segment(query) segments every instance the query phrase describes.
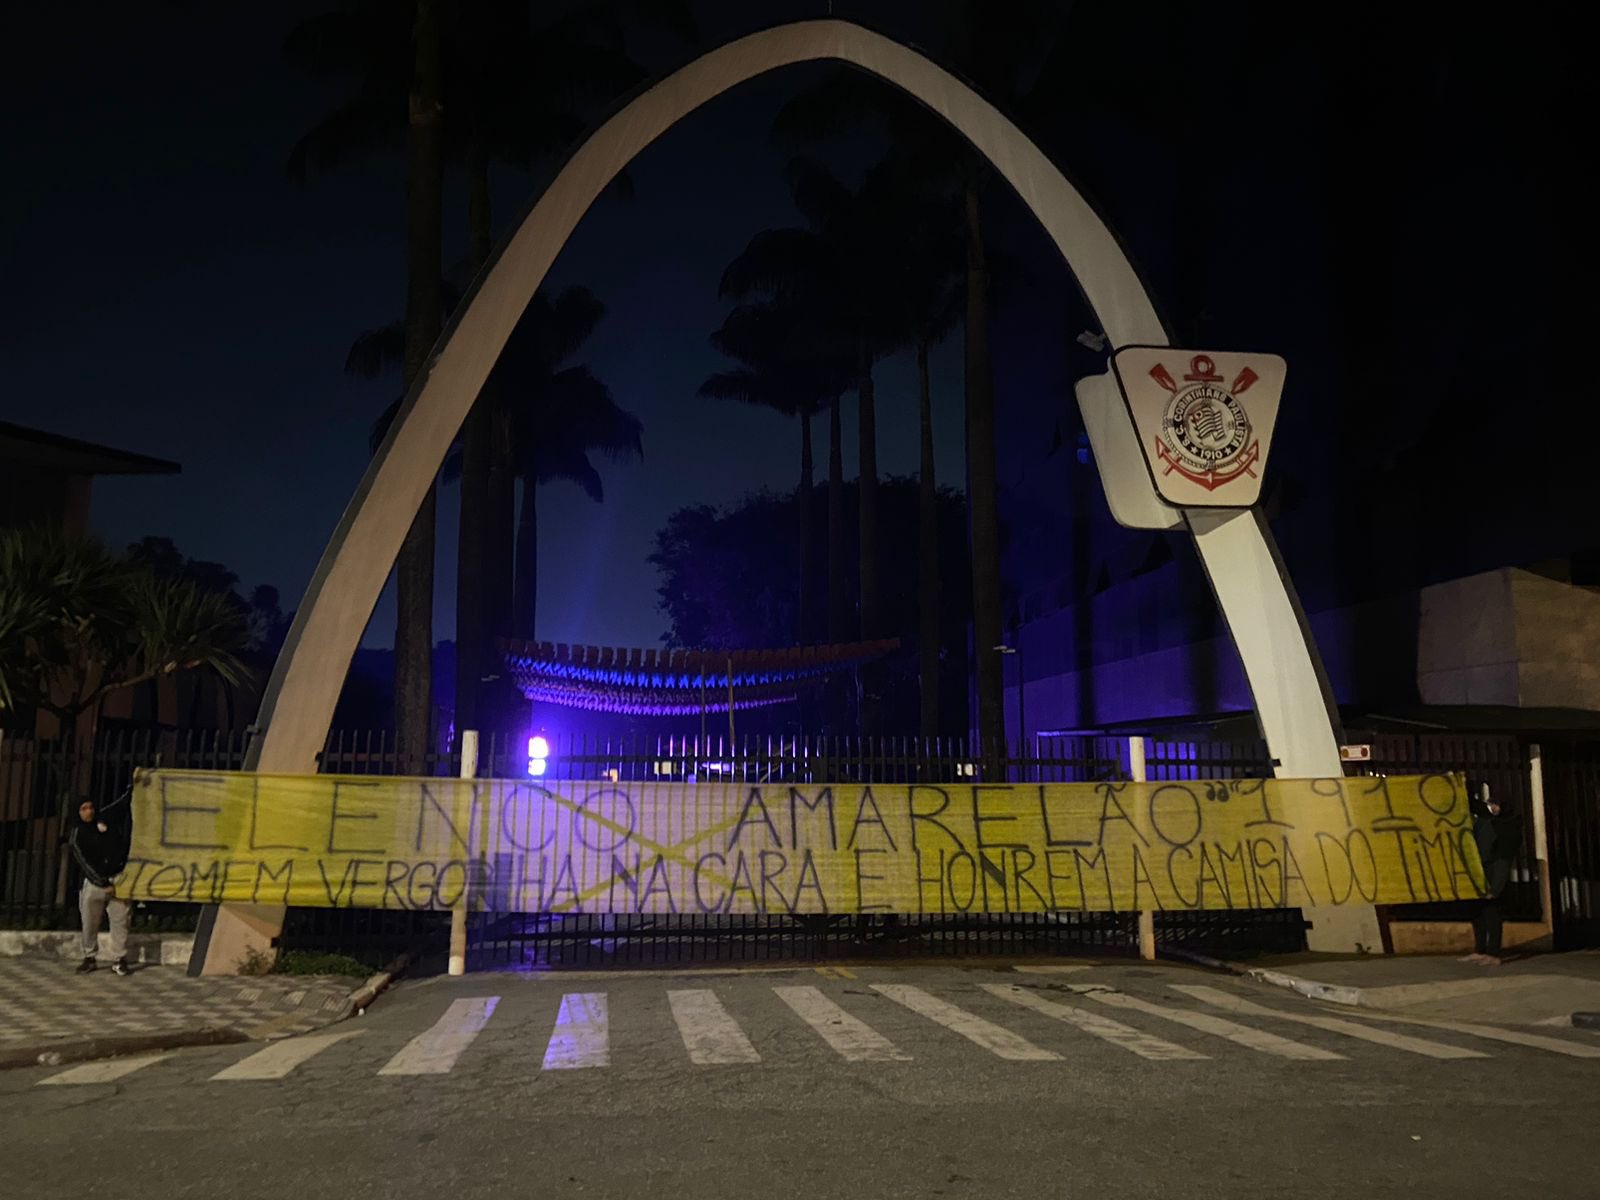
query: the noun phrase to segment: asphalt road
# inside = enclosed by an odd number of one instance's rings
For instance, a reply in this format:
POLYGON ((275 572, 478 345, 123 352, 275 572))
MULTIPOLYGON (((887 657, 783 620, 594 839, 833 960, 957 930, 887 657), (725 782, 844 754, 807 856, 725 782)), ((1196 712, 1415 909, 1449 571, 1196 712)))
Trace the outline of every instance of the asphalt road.
POLYGON ((1443 1027, 1373 1020, 1230 977, 1180 967, 1078 962, 1043 970, 986 964, 703 973, 486 974, 399 984, 368 1013, 307 1040, 177 1051, 159 1058, 0 1073, 0 1194, 7 1200, 97 1194, 125 1197, 609 1196, 746 1197, 1471 1197, 1600 1195, 1600 1033, 1507 1026, 1443 1027))

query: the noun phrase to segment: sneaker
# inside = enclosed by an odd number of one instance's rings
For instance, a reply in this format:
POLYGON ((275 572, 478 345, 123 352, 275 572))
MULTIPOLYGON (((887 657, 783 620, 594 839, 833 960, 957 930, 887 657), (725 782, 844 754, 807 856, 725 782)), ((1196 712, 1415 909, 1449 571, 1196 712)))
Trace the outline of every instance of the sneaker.
POLYGON ((114 975, 119 976, 126 976, 130 974, 130 970, 126 957, 117 959, 113 965, 112 970, 114 975))
POLYGON ((92 955, 84 958, 81 964, 77 969, 77 973, 87 973, 95 971, 97 966, 96 959, 92 955))

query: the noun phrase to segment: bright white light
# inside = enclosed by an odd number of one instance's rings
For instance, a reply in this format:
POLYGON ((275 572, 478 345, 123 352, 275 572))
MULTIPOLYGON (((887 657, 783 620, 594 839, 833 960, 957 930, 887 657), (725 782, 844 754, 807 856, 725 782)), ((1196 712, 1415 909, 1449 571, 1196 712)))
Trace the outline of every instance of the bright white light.
POLYGON ((529 738, 528 745, 528 756, 530 760, 537 759, 547 759, 550 755, 549 743, 543 735, 534 735, 529 738))
POLYGON ((528 761, 528 775, 534 777, 542 776, 546 773, 547 761, 543 758, 530 758, 528 761))

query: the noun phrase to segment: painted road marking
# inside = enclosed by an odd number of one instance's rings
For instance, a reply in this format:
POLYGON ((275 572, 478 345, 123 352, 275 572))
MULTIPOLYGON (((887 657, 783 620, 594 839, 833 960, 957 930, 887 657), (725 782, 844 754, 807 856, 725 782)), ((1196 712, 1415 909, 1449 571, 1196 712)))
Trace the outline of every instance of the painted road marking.
POLYGON ((1306 1061, 1343 1060, 1343 1055, 1298 1042, 1207 1014, 1166 1007, 1119 992, 1094 990, 1085 992, 1093 1000, 1108 1005, 1160 1017, 1234 1042, 1270 1055, 1306 1061))
POLYGON ((698 1065, 721 1065, 759 1062, 760 1056, 743 1032, 712 991, 699 989, 668 991, 669 1006, 691 1060, 698 1065))
POLYGON ((1582 1044, 1530 1033, 1524 1033, 1498 1027, 1436 1019, 1361 1012, 1356 1014, 1365 1020, 1407 1024, 1439 1029, 1540 1049, 1567 1056, 1582 1058, 1600 1058, 1600 1046, 1582 1044))
POLYGON ((1047 1016, 1073 1024, 1084 1031, 1147 1059, 1158 1060, 1206 1060, 1209 1056, 1183 1046, 1169 1042, 1097 1013, 1045 999, 1031 990, 1014 985, 985 984, 983 990, 1047 1016))
POLYGON ((379 1075, 420 1075, 448 1073, 458 1059, 482 1030, 495 1010, 499 996, 458 999, 452 1002, 442 1017, 428 1030, 414 1038, 384 1066, 378 1071, 379 1075))
POLYGON ((64 1085, 93 1084, 111 1082, 171 1056, 166 1054, 150 1055, 106 1060, 86 1063, 40 1081, 41 1085, 64 1085))
POLYGON ((805 986, 773 987, 776 995, 844 1058, 850 1061, 910 1061, 912 1056, 903 1052, 863 1022, 844 1010, 815 987, 805 986))
POLYGON ((211 1080, 270 1080, 283 1078, 300 1065, 331 1045, 348 1038, 360 1035, 363 1031, 353 1030, 344 1032, 298 1037, 274 1043, 211 1076, 211 1080))
POLYGON ((1221 990, 1201 985, 1171 985, 1173 989, 1215 1007, 1232 1013, 1291 1021, 1402 1050, 1438 1059, 1484 1058, 1488 1056, 1481 1052, 1417 1038, 1364 1025, 1334 1017, 1283 1011, 1260 1005, 1221 990))
POLYGON ((549 1042, 542 1064, 544 1070, 601 1067, 609 1066, 609 1035, 607 993, 573 993, 562 996, 555 1029, 549 1042))
POLYGON ((873 984, 873 990, 923 1016, 948 1028, 1001 1058, 1016 1061, 1059 1061, 1060 1055, 1036 1046, 1016 1034, 938 998, 916 987, 907 985, 873 984))

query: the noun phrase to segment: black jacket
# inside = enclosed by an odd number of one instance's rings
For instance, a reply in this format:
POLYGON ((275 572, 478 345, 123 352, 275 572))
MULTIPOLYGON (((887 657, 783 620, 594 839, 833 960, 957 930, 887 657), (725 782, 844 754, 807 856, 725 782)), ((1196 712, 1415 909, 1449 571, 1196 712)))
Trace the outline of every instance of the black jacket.
POLYGON ((94 821, 85 823, 74 814, 69 843, 73 855, 86 879, 97 886, 107 886, 126 867, 131 840, 131 822, 126 801, 118 801, 97 812, 94 821), (101 832, 99 828, 103 823, 107 832, 101 832))
POLYGON ((1485 863, 1495 860, 1510 862, 1516 858, 1521 848, 1523 837, 1523 824, 1520 809, 1514 796, 1508 793, 1490 792, 1490 798, 1501 808, 1498 814, 1491 814, 1483 797, 1483 791, 1486 785, 1482 780, 1469 779, 1468 788, 1471 808, 1474 818, 1474 834, 1481 860, 1485 863))

